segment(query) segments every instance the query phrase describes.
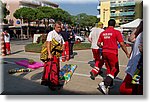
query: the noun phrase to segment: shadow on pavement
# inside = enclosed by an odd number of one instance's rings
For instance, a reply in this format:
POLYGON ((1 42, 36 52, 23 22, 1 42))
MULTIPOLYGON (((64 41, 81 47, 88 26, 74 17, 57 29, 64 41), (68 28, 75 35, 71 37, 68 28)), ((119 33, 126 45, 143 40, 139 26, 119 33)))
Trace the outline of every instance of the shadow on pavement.
POLYGON ((73 57, 77 55, 79 54, 77 52, 73 52, 73 57))
MULTIPOLYGON (((40 85, 40 83, 36 82, 33 81, 41 79, 42 72, 36 73, 35 75, 31 76, 31 80, 25 78, 23 77, 32 72, 27 72, 12 74, 8 74, 8 70, 11 69, 17 68, 21 68, 23 67, 16 64, 10 63, 6 63, 8 64, 2 64, 3 68, 3 92, 0 94, 5 95, 96 95, 96 93, 94 92, 89 93, 85 91, 83 92, 82 92, 79 90, 78 89, 75 91, 64 89, 59 90, 55 91, 51 91, 47 86, 40 85)), ((26 58, 5 58, 2 60, 9 62, 13 62, 21 60, 26 60, 26 58)), ((34 71, 38 70, 39 69, 35 69, 34 71)))
POLYGON ((24 52, 24 50, 18 50, 20 51, 12 52, 11 55, 14 54, 21 53, 19 52, 24 52))
POLYGON ((95 63, 94 59, 93 61, 89 61, 88 64, 90 64, 91 67, 94 68, 95 63))
MULTIPOLYGON (((119 88, 122 82, 122 81, 123 80, 118 77, 116 77, 114 81, 114 83, 115 83, 113 87, 111 88, 110 89, 108 93, 110 94, 108 95, 119 95, 120 94, 118 90, 117 92, 115 91, 120 89, 119 88)), ((106 77, 106 68, 101 68, 102 73, 98 74, 102 77, 103 77, 104 80, 106 77)), ((94 59, 93 61, 89 61, 88 64, 90 64, 91 67, 94 68, 95 63, 94 59)), ((100 92, 101 92, 99 88, 97 88, 100 92)))
MULTIPOLYGON (((105 77, 106 77, 106 69, 105 68, 101 68, 102 73, 99 73, 100 76, 105 77)), ((89 61, 88 64, 90 64, 90 65, 93 69, 95 65, 95 61, 93 60, 94 61, 89 61)))

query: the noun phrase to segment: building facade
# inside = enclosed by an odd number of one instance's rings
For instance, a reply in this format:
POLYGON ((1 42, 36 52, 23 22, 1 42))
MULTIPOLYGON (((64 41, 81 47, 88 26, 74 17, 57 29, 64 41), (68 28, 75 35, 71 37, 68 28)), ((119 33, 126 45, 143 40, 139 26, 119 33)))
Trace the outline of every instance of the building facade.
POLYGON ((10 12, 10 14, 5 18, 8 20, 8 24, 10 25, 17 26, 21 25, 16 22, 20 21, 21 23, 21 21, 16 19, 13 15, 16 10, 23 7, 27 7, 34 8, 44 6, 46 6, 54 8, 58 8, 59 5, 56 4, 51 2, 48 0, 2 0, 3 3, 6 3, 6 7, 10 12))
POLYGON ((141 0, 100 0, 100 21, 104 23, 104 27, 105 25, 107 28, 108 24, 107 24, 110 18, 111 19, 115 19, 116 21, 116 26, 130 22, 136 19, 137 18, 142 18, 143 15, 141 14, 143 14, 142 9, 143 11, 142 5, 143 7, 142 2, 141 0))
POLYGON ((110 1, 108 0, 104 0, 106 1, 102 1, 100 4, 100 10, 101 8, 100 13, 100 21, 103 22, 104 26, 107 26, 108 22, 108 21, 110 18, 110 1))

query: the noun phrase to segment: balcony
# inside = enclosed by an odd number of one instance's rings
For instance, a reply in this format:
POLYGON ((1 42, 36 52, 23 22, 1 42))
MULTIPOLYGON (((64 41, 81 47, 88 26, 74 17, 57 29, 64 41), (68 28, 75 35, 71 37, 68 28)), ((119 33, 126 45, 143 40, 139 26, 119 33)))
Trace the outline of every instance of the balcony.
POLYGON ((131 16, 135 14, 135 12, 123 12, 119 13, 119 16, 131 16))
POLYGON ((100 10, 100 6, 97 6, 97 10, 100 10))
POLYGON ((33 5, 40 6, 40 2, 36 1, 25 0, 21 0, 20 3, 23 4, 33 5))
POLYGON ((111 3, 111 6, 109 7, 117 7, 130 6, 135 6, 135 2, 126 2, 122 3, 111 3))
POLYGON ((135 2, 127 2, 122 4, 124 5, 122 6, 134 6, 135 4, 135 2))
POLYGON ((111 9, 110 11, 111 13, 115 13, 117 11, 115 9, 111 9))
POLYGON ((111 17, 115 17, 119 16, 119 13, 111 13, 111 17))
POLYGON ((97 18, 100 18, 100 15, 97 15, 97 18))
POLYGON ((111 17, 124 16, 132 16, 136 13, 134 12, 121 12, 119 13, 111 13, 111 17))

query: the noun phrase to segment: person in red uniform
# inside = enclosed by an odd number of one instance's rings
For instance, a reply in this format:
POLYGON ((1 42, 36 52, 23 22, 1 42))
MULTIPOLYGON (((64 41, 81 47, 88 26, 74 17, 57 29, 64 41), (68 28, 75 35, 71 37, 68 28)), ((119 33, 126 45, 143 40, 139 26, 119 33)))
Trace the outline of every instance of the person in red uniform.
POLYGON ((129 59, 129 55, 130 56, 124 43, 123 37, 122 36, 120 32, 120 31, 114 29, 116 23, 114 19, 110 19, 108 22, 108 28, 100 34, 100 36, 98 40, 97 45, 103 49, 102 54, 104 61, 105 64, 107 69, 106 71, 106 75, 107 74, 105 79, 100 83, 99 82, 99 87, 104 94, 107 94, 108 92, 109 87, 113 85, 113 80, 117 75, 119 73, 119 69, 118 54, 118 41, 121 46, 123 50, 129 59))
POLYGON ((102 73, 101 69, 104 64, 104 62, 102 58, 101 57, 101 53, 102 49, 97 46, 97 42, 99 37, 102 31, 103 32, 104 31, 103 27, 103 23, 102 22, 98 22, 98 23, 97 27, 93 28, 92 29, 88 38, 88 40, 91 44, 92 51, 93 53, 93 57, 95 61, 95 65, 93 69, 92 67, 92 71, 91 69, 90 74, 91 76, 89 77, 93 80, 95 80, 95 78, 97 75, 102 73))
POLYGON ((5 48, 5 52, 8 56, 9 55, 11 54, 10 43, 10 35, 7 31, 6 29, 3 33, 4 33, 4 40, 5 48))
POLYGON ((63 62, 68 61, 69 61, 70 57, 69 48, 69 34, 66 30, 64 26, 62 26, 62 31, 60 32, 62 37, 63 37, 64 41, 65 41, 64 48, 62 55, 62 60, 63 62))

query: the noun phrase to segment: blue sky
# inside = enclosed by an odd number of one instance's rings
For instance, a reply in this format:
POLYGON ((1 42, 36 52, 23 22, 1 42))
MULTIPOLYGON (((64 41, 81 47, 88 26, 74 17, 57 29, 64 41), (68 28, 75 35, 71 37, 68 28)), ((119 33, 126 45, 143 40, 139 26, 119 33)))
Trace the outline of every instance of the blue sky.
POLYGON ((56 3, 58 4, 61 9, 62 7, 62 9, 67 11, 72 15, 76 15, 80 13, 85 13, 89 15, 92 15, 97 16, 98 14, 97 8, 98 4, 98 0, 50 0, 51 2, 56 3))

